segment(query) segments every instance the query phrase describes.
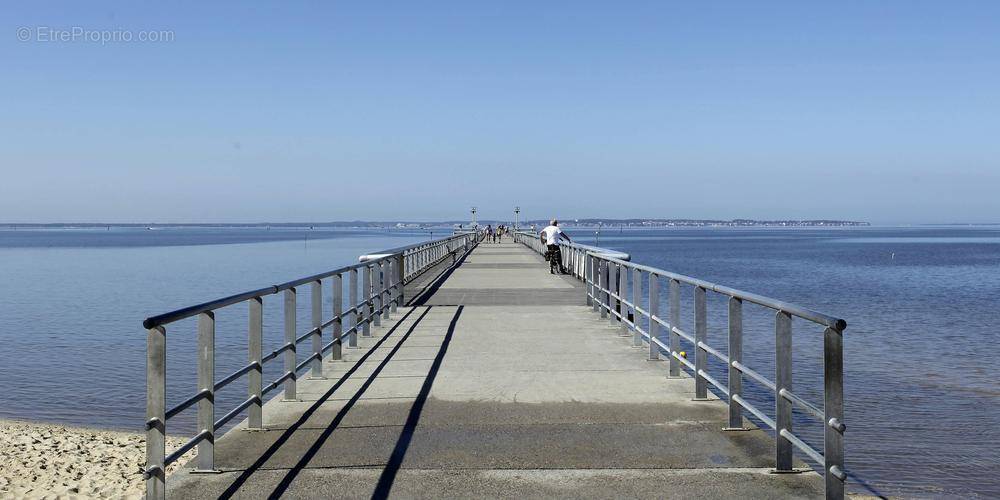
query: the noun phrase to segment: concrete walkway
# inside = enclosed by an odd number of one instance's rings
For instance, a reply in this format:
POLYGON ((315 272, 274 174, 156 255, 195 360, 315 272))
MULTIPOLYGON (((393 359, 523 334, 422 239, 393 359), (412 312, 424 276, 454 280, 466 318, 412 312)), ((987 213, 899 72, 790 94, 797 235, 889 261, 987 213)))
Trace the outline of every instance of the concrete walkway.
POLYGON ((324 361, 325 380, 299 379, 299 401, 272 400, 264 407, 265 432, 248 432, 237 427, 218 441, 215 455, 220 474, 196 475, 180 472, 168 478, 168 495, 175 498, 260 497, 285 495, 289 498, 445 498, 449 497, 530 498, 775 498, 823 496, 823 480, 815 473, 774 475, 768 472, 773 462, 773 440, 761 431, 721 432, 727 418, 723 403, 692 401, 694 386, 689 378, 668 379, 662 362, 645 361, 645 349, 630 348, 631 341, 587 309, 582 284, 568 277, 550 275, 545 262, 526 248, 508 241, 503 244, 482 244, 462 262, 441 274, 431 273, 406 289, 412 305, 401 309, 357 349, 347 349, 344 361, 324 361))

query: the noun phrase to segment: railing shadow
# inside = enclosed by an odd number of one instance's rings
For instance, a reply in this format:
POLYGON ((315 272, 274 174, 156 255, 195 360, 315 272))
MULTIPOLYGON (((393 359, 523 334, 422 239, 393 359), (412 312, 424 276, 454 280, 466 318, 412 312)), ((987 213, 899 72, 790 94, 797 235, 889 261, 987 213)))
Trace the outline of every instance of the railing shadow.
MULTIPOLYGON (((218 498, 232 498, 254 473, 258 471, 308 420, 350 378, 381 345, 386 342, 405 320, 417 310, 411 309, 402 316, 379 341, 372 346, 351 368, 347 370, 335 384, 315 401, 294 423, 287 428, 265 452, 239 475, 218 498)), ((429 306, 420 315, 407 332, 367 379, 363 385, 345 405, 319 438, 276 488, 271 497, 279 496, 287 487, 302 468, 316 452, 362 395, 420 322, 431 311, 429 306)))
POLYGON ((380 477, 372 496, 373 499, 384 499, 388 497, 394 482, 410 444, 433 385, 449 346, 456 328, 457 323, 465 307, 460 305, 451 320, 445 337, 420 390, 417 397, 410 410, 400 436, 380 477))

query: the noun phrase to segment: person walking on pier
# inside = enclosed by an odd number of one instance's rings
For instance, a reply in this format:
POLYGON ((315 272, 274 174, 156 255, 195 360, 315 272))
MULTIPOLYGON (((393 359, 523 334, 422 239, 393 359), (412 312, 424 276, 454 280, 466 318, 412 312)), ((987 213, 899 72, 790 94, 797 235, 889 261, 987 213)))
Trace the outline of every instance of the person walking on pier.
POLYGON ((564 237, 567 241, 571 241, 570 237, 558 227, 558 221, 554 219, 550 221, 550 225, 544 228, 539 234, 541 240, 547 247, 546 257, 550 264, 550 274, 556 274, 555 270, 558 269, 560 274, 567 274, 567 270, 563 267, 559 243, 559 239, 564 237))

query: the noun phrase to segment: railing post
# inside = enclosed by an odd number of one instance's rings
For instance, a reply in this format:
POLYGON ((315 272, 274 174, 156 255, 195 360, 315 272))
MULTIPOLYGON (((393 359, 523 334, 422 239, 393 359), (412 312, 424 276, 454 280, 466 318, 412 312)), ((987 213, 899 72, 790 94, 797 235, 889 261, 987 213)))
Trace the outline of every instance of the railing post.
POLYGON ((734 400, 734 396, 742 396, 742 372, 735 367, 733 363, 742 362, 742 300, 736 297, 730 297, 728 313, 728 349, 729 363, 728 367, 729 415, 729 422, 727 430, 743 430, 742 413, 742 408, 739 403, 734 400))
POLYGON ((704 349, 703 345, 707 345, 707 310, 706 289, 702 287, 697 286, 694 292, 695 326, 695 338, 696 342, 695 349, 696 356, 695 365, 695 379, 696 383, 695 400, 707 400, 707 389, 708 381, 700 374, 707 373, 707 360, 708 352, 704 349))
POLYGON ((587 269, 586 287, 587 293, 587 305, 592 307, 595 312, 597 311, 597 306, 595 280, 596 275, 595 270, 595 258, 591 255, 586 255, 587 269))
POLYGON ((322 378, 323 374, 322 369, 322 333, 321 329, 322 321, 322 290, 321 281, 316 281, 312 282, 311 289, 311 316, 313 332, 312 339, 313 354, 314 358, 311 364, 311 376, 315 378, 322 378))
POLYGON ((608 306, 608 316, 610 326, 614 327, 618 319, 615 314, 617 310, 618 299, 612 297, 612 294, 619 293, 621 292, 616 289, 618 282, 618 265, 609 261, 607 263, 608 268, 607 272, 608 306))
POLYGON ((349 301, 350 305, 353 309, 351 315, 351 326, 355 328, 349 338, 349 347, 358 347, 358 326, 361 325, 362 335, 366 337, 371 336, 367 322, 364 322, 364 312, 368 307, 359 302, 359 296, 358 283, 359 277, 357 268, 352 268, 349 274, 349 301))
POLYGON ((674 355, 679 355, 680 351, 680 336, 672 329, 679 328, 680 318, 680 282, 675 279, 671 279, 669 285, 669 323, 671 330, 668 334, 670 341, 670 347, 671 355, 669 359, 670 364, 669 369, 669 377, 680 377, 680 360, 674 355))
POLYGON ((378 263, 379 277, 380 297, 383 319, 388 321, 390 318, 390 299, 388 286, 389 282, 390 260, 383 260, 378 263))
POLYGON ((641 284, 642 274, 640 270, 637 268, 632 271, 632 282, 633 326, 633 347, 643 347, 642 336, 639 330, 640 321, 639 320, 639 313, 638 311, 641 298, 641 284))
POLYGON ((146 498, 150 500, 162 500, 165 496, 165 470, 164 461, 165 457, 166 411, 165 391, 166 387, 166 332, 164 327, 158 326, 147 330, 147 395, 146 416, 147 420, 146 439, 146 468, 151 471, 145 479, 146 498))
POLYGON ((294 373, 289 378, 284 381, 284 400, 296 400, 297 380, 295 369, 297 362, 297 347, 296 343, 297 315, 297 293, 295 288, 290 288, 284 291, 284 340, 286 345, 291 345, 283 354, 284 373, 294 373))
POLYGON ((844 470, 844 434, 843 377, 843 332, 833 328, 827 328, 824 333, 824 447, 826 499, 844 499, 845 477, 844 470))
POLYGON ((197 453, 198 471, 214 471, 214 403, 215 321, 214 312, 208 311, 198 315, 198 364, 197 368, 198 380, 198 392, 208 391, 208 396, 199 400, 197 407, 197 432, 201 433, 207 430, 210 435, 198 444, 197 453))
POLYGON ((263 376, 262 357, 263 313, 262 297, 254 297, 248 301, 249 305, 248 354, 248 361, 257 365, 248 372, 248 398, 257 398, 248 408, 248 429, 263 429, 262 414, 262 380, 263 376))
POLYGON ((620 299, 618 300, 619 322, 621 330, 621 335, 627 336, 629 328, 627 318, 627 308, 625 304, 625 300, 628 294, 627 293, 627 268, 619 263, 617 272, 618 278, 618 292, 620 299))
POLYGON ((331 277, 332 299, 332 312, 334 321, 332 325, 332 335, 333 341, 331 357, 334 361, 343 359, 343 340, 341 337, 343 333, 343 280, 341 274, 336 274, 331 277))
POLYGON ((648 309, 650 318, 649 323, 649 353, 648 360, 659 360, 659 348, 654 340, 658 337, 659 327, 659 323, 654 320, 654 316, 659 316, 659 281, 656 275, 650 272, 648 286, 649 291, 648 304, 648 309))
POLYGON ((600 277, 601 299, 601 319, 608 318, 608 311, 607 307, 608 303, 608 292, 603 291, 608 289, 608 263, 602 259, 595 256, 597 258, 598 272, 600 277))
POLYGON ((395 256, 388 261, 390 268, 389 276, 390 286, 390 313, 396 313, 399 303, 399 295, 402 284, 399 275, 400 261, 395 256))
POLYGON ((369 305, 369 309, 368 316, 371 321, 372 326, 377 327, 381 327, 381 300, 380 296, 376 291, 375 279, 378 279, 374 275, 375 271, 373 263, 365 266, 365 273, 364 277, 365 281, 364 291, 369 305))
POLYGON ((792 388, 792 323, 790 314, 778 310, 775 319, 775 392, 776 410, 775 449, 776 471, 792 471, 792 443, 781 434, 782 429, 792 433, 792 403, 780 394, 783 389, 790 392, 792 388))

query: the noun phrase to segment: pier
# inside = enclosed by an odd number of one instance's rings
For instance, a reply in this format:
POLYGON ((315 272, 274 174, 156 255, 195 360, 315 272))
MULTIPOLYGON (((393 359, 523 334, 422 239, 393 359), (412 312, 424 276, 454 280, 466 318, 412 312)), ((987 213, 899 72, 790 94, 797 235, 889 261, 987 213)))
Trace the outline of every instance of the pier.
POLYGON ((521 233, 498 244, 480 242, 477 234, 460 234, 437 241, 363 256, 356 265, 148 318, 147 498, 198 498, 237 497, 340 498, 599 498, 684 496, 702 498, 844 497, 841 338, 846 322, 790 304, 632 263, 627 254, 567 243, 561 253, 570 275, 552 275, 535 236, 521 233), (187 333, 179 340, 199 342, 199 392, 171 408, 165 407, 165 347, 170 322, 198 315, 197 338, 187 333), (825 360, 824 399, 817 407, 791 391, 791 317, 819 325, 825 360), (740 308, 744 300, 774 309, 777 369, 773 380, 742 364, 740 308), (214 374, 214 309, 246 302, 249 311, 248 366, 232 374, 214 374), (164 450, 163 439, 170 416, 197 410, 200 432, 179 450, 164 450), (824 450, 815 450, 792 433, 792 405, 824 421, 824 450), (706 293, 729 295, 729 329, 708 342, 704 307, 706 293), (769 385, 777 396, 774 411, 765 413, 740 397, 744 376, 769 385), (247 385, 248 400, 236 408, 215 409, 213 392, 238 380, 247 385), (266 298, 285 302, 284 331, 263 332, 260 303, 266 298), (694 332, 680 329, 680 286, 694 286, 694 332), (725 384, 707 374, 707 356, 724 357, 730 371, 725 384), (195 447, 199 455, 186 468, 167 476, 164 467, 195 447), (286 373, 276 381, 261 380, 262 364, 281 361, 286 373), (282 334, 286 344, 271 353, 261 352, 261 337, 282 334), (297 301, 309 299, 313 309, 307 328, 295 314, 297 301), (745 411, 777 432, 768 432, 750 423, 745 411), (333 317, 323 318, 323 300, 333 301, 333 317), (243 414, 245 419, 220 436, 215 433, 243 414), (798 457, 807 457, 820 466, 817 473, 798 457))

